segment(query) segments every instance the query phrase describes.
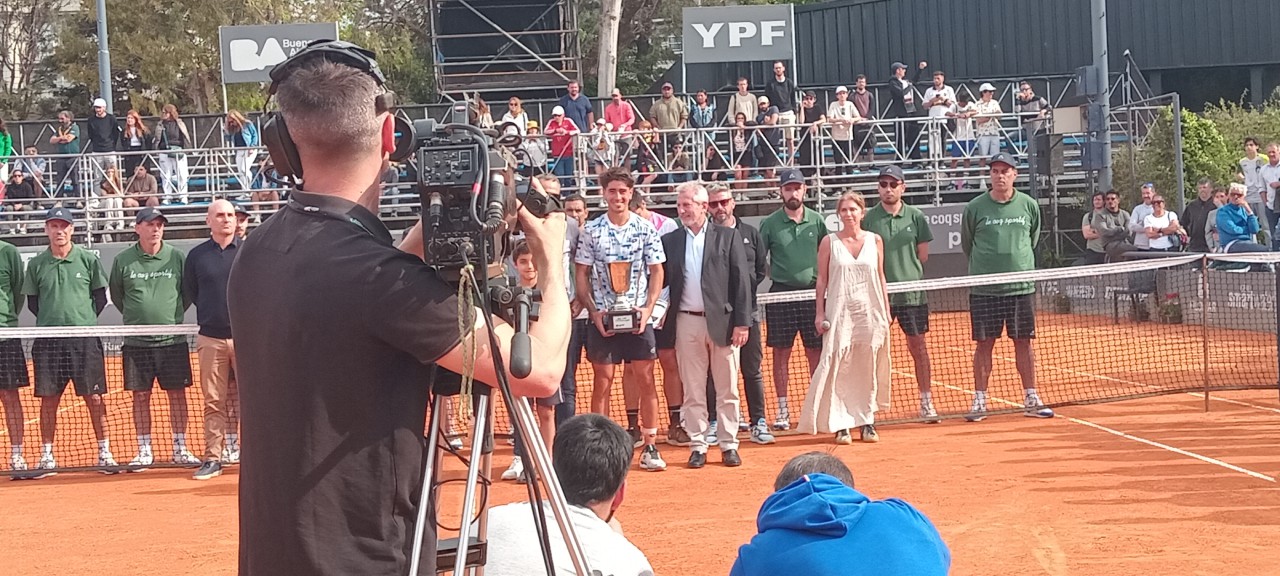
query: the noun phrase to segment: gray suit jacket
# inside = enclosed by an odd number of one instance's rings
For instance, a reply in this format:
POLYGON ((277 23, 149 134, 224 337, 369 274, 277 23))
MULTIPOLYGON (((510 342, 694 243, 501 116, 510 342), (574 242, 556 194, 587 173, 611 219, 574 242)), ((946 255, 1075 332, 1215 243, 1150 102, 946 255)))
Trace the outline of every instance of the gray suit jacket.
MULTIPOLYGON (((747 260, 742 237, 737 230, 720 226, 708 220, 702 266, 702 292, 709 335, 718 346, 730 346, 733 327, 751 327, 753 306, 751 294, 754 275, 747 260)), ((669 306, 663 330, 674 330, 677 322, 681 319, 680 304, 682 294, 685 289, 684 268, 686 244, 689 232, 682 227, 663 236, 662 241, 667 260, 664 264, 664 280, 669 292, 669 306)))

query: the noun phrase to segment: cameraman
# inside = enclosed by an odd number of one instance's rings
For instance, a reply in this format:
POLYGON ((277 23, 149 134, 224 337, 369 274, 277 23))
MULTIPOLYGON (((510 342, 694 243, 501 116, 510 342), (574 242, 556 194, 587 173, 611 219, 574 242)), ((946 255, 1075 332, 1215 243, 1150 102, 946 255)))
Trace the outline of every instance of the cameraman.
MULTIPOLYGON (((394 145, 393 115, 375 99, 383 90, 372 73, 350 54, 319 53, 309 48, 284 63, 288 74, 275 83, 275 94, 306 178, 285 207, 265 221, 243 245, 231 273, 227 294, 238 353, 237 375, 242 395, 242 437, 239 574, 244 575, 405 575, 410 557, 425 458, 424 424, 428 410, 431 362, 459 374, 472 367, 479 383, 496 383, 487 328, 477 308, 460 331, 458 290, 421 261, 421 230, 411 230, 406 244, 414 254, 397 249, 377 213, 383 173, 394 145), (467 362, 459 344, 461 330, 475 338, 477 358, 467 362)), ((540 220, 521 208, 519 217, 540 273, 543 319, 531 326, 533 372, 526 378, 509 381, 518 396, 544 397, 557 391, 566 353, 570 315, 563 275, 563 214, 540 220)), ((435 526, 428 525, 419 575, 435 574, 435 526)), ((495 333, 504 358, 509 358, 513 328, 494 318, 495 333)))

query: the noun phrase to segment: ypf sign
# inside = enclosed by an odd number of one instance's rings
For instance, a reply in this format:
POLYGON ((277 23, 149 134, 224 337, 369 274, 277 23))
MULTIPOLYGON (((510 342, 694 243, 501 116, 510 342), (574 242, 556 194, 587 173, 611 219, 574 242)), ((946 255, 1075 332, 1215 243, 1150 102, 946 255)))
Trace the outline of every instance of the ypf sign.
POLYGON ((312 41, 319 39, 337 39, 338 29, 336 23, 298 24, 247 26, 224 26, 219 28, 223 84, 263 82, 269 81, 269 75, 272 68, 303 48, 312 41))
POLYGON ((794 54, 794 15, 791 5, 753 5, 749 6, 693 7, 683 9, 683 58, 685 63, 703 63, 784 60, 791 60, 794 54))

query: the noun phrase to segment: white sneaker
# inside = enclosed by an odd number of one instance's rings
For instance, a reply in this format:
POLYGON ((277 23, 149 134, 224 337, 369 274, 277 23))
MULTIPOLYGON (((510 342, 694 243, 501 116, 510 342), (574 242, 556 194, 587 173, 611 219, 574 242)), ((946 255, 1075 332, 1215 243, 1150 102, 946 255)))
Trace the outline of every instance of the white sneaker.
POLYGON ((515 456, 507 470, 502 473, 501 479, 505 481, 510 481, 518 479, 523 473, 524 469, 521 457, 515 456))
POLYGON ((785 413, 780 413, 779 417, 775 421, 772 426, 773 429, 777 431, 785 431, 790 430, 789 414, 785 413))
POLYGON ((920 417, 925 423, 932 424, 940 423, 940 420, 932 402, 921 402, 920 417))
MULTIPOLYGON (((461 451, 464 447, 462 439, 460 436, 454 436, 452 435, 448 437, 447 442, 450 448, 455 451, 461 451)), ((514 444, 514 441, 511 442, 514 444)))
POLYGON ((133 469, 127 470, 130 472, 141 472, 153 464, 154 460, 153 454, 148 450, 146 451, 140 451, 136 457, 129 462, 129 466, 133 469))
POLYGON ((1045 407, 1038 395, 1029 394, 1024 397, 1025 416, 1035 418, 1053 418, 1055 414, 1051 408, 1045 407))
POLYGON ((965 416, 965 420, 972 422, 978 422, 984 420, 987 416, 987 412, 985 399, 975 397, 970 412, 965 416))
POLYGON ((119 473, 118 467, 119 467, 112 454, 109 450, 100 450, 98 459, 97 466, 103 474, 111 475, 119 473))
MULTIPOLYGON (((192 465, 200 465, 202 461, 185 448, 179 448, 174 451, 172 459, 172 463, 185 466, 192 465)), ((239 450, 226 452, 228 458, 235 458, 234 462, 239 462, 239 450)))
POLYGON ((640 468, 649 471, 663 471, 668 467, 655 446, 649 445, 643 449, 640 461, 640 468))
POLYGON ((24 471, 28 470, 28 466, 22 454, 13 454, 11 457, 11 470, 16 471, 24 471))
POLYGON ((54 456, 51 454, 43 454, 37 466, 38 473, 32 476, 36 479, 40 479, 55 475, 58 473, 54 471, 57 467, 57 466, 54 456))
POLYGON ((717 422, 713 421, 709 425, 709 431, 705 438, 705 443, 708 445, 718 445, 718 427, 717 422))
MULTIPOLYGON (((228 445, 224 450, 221 461, 223 465, 234 464, 238 464, 240 460, 240 450, 238 444, 236 445, 228 445)), ((198 459, 192 464, 198 464, 201 463, 198 459)))

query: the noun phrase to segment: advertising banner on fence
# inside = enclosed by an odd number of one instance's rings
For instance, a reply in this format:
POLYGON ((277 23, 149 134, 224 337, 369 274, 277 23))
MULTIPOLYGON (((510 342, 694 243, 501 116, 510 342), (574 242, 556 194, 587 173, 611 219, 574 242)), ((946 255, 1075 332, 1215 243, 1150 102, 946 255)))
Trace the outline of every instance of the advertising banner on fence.
POLYGON ((792 5, 774 5, 706 7, 689 7, 683 9, 683 56, 685 64, 780 60, 791 60, 794 55, 794 17, 792 5))
POLYGON ((266 82, 273 67, 317 39, 338 39, 338 28, 336 23, 244 26, 224 26, 219 28, 222 76, 223 84, 266 82))

